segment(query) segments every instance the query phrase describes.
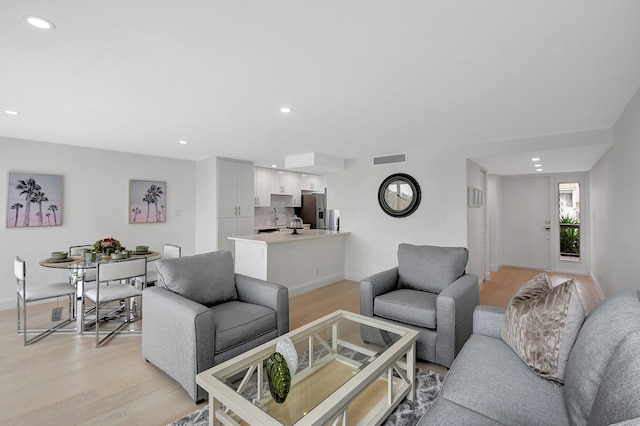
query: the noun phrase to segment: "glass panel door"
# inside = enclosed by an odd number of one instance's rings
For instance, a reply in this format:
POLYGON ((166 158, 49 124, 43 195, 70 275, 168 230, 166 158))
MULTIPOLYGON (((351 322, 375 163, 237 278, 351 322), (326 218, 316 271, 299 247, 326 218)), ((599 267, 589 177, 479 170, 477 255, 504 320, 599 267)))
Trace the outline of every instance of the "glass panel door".
POLYGON ((580 261, 580 184, 576 182, 570 183, 559 183, 558 188, 559 210, 559 251, 561 260, 570 260, 580 261))

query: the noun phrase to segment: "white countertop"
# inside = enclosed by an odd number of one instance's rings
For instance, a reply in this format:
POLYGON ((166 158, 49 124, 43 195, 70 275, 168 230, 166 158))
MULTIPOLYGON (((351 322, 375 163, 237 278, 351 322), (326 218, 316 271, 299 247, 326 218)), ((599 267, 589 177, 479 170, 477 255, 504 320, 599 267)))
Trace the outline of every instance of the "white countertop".
POLYGON ((268 244, 293 242, 317 238, 325 238, 329 237, 346 236, 350 232, 321 230, 316 229, 308 230, 303 229, 298 231, 298 234, 292 234, 292 230, 286 228, 285 230, 278 232, 254 234, 245 236, 227 237, 231 240, 268 244))

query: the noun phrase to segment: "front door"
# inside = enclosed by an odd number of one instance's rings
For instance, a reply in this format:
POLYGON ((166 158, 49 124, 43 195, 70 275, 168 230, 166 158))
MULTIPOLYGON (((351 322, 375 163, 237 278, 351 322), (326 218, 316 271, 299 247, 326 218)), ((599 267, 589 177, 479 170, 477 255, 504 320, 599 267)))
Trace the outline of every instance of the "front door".
POLYGON ((546 176, 521 176, 517 177, 503 177, 502 182, 503 254, 503 265, 542 270, 551 270, 551 223, 552 215, 550 178, 546 176))

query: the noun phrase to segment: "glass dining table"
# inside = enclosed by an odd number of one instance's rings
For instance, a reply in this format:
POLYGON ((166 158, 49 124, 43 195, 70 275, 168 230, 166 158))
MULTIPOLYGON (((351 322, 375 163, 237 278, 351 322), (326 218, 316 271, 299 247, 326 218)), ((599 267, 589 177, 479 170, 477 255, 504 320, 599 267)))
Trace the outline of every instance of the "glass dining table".
POLYGON ((155 251, 148 251, 147 253, 141 254, 132 254, 131 258, 123 259, 113 260, 108 256, 97 255, 96 261, 92 262, 88 262, 82 257, 68 257, 60 260, 48 259, 41 260, 39 263, 42 267, 61 269, 65 269, 69 271, 70 280, 76 287, 76 307, 75 311, 76 321, 76 334, 82 334, 84 327, 83 318, 80 314, 84 308, 83 304, 84 302, 83 296, 85 280, 88 271, 97 269, 97 265, 100 263, 125 261, 136 258, 146 258, 147 262, 152 262, 162 258, 162 253, 155 251))

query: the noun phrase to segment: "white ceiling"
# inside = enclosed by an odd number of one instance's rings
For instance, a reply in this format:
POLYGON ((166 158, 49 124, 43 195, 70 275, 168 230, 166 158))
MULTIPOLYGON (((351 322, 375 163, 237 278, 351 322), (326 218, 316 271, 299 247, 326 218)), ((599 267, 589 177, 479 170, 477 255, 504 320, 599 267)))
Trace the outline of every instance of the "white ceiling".
POLYGON ((410 151, 436 145, 477 143, 612 127, 640 85, 640 1, 602 0, 467 0, 461 1, 391 0, 272 0, 268 1, 120 0, 1 0, 0 5, 0 110, 18 110, 19 116, 0 115, 0 136, 28 139, 195 160, 215 155, 251 160, 260 165, 283 164, 284 156, 316 152, 351 158, 410 151), (35 14, 52 20, 58 28, 48 32, 30 27, 22 16, 35 14), (286 116, 278 111, 284 104, 294 110, 286 116), (190 142, 179 146, 180 138, 190 142))

